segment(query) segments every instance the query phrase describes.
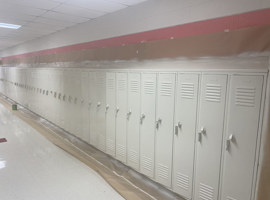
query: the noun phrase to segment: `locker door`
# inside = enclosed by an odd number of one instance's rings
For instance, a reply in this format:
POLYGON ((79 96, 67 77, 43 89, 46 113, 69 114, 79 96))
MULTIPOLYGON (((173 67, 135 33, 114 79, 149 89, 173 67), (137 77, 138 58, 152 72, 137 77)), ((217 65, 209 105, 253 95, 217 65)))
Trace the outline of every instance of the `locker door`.
POLYGON ((199 117, 199 123, 197 129, 197 140, 196 151, 197 155, 196 162, 195 190, 195 199, 197 200, 202 199, 217 200, 218 196, 218 190, 220 171, 221 154, 222 144, 222 140, 224 121, 224 115, 225 103, 226 91, 227 75, 203 75, 201 85, 201 93, 199 117))
POLYGON ((156 74, 152 73, 146 74, 148 73, 143 73, 142 76, 141 108, 140 125, 141 123, 140 144, 140 171, 147 176, 154 179, 154 168, 155 134, 155 124, 156 102, 156 74))
POLYGON ((80 103, 81 95, 81 71, 79 70, 74 70, 73 73, 74 73, 73 78, 74 79, 73 86, 72 96, 72 100, 71 104, 74 111, 72 115, 73 121, 74 122, 73 126, 73 130, 74 134, 80 138, 82 138, 82 119, 80 103))
POLYGON ((127 161, 128 165, 135 169, 139 172, 139 156, 140 134, 140 94, 141 90, 140 85, 141 80, 140 73, 131 73, 129 74, 128 83, 128 98, 127 127, 127 147, 128 157, 127 161))
POLYGON ((228 114, 228 121, 226 129, 226 135, 224 155, 224 164, 222 180, 222 200, 250 200, 252 193, 252 181, 254 170, 254 166, 256 154, 256 148, 260 111, 260 107, 262 92, 263 80, 263 76, 246 76, 236 75, 231 78, 228 114))
POLYGON ((192 195, 193 172, 194 154, 195 145, 196 125, 197 110, 198 92, 198 88, 199 74, 178 74, 177 89, 176 93, 175 124, 174 146, 173 159, 173 189, 175 192, 188 199, 191 199, 192 195))
POLYGON ((96 147, 102 151, 105 151, 105 146, 106 140, 105 135, 106 137, 106 118, 105 114, 106 110, 106 97, 105 99, 106 93, 106 73, 102 72, 97 72, 95 73, 96 91, 96 96, 97 100, 96 105, 96 119, 95 124, 96 136, 96 147))
POLYGON ((90 142, 89 127, 89 116, 90 118, 88 106, 89 98, 89 79, 88 72, 86 71, 82 71, 81 74, 81 98, 79 103, 81 104, 82 125, 82 130, 81 128, 82 133, 81 135, 83 140, 87 142, 90 142))
POLYGON ((172 146, 174 130, 174 105, 175 95, 174 97, 175 91, 175 73, 160 73, 158 79, 158 97, 156 121, 156 144, 155 151, 156 155, 155 164, 155 177, 158 182, 168 187, 171 187, 171 180, 172 158, 172 146))
POLYGON ((116 157, 115 156, 115 118, 116 98, 116 80, 115 73, 106 73, 106 152, 112 156, 116 157))
POLYGON ((116 76, 116 105, 117 103, 116 110, 116 158, 121 161, 121 162, 126 163, 126 145, 127 141, 126 137, 127 127, 127 80, 127 73, 117 73, 116 76))
POLYGON ((89 100, 88 104, 89 114, 89 127, 90 131, 89 136, 90 140, 90 144, 94 146, 97 142, 96 135, 96 123, 95 125, 96 117, 96 101, 97 103, 96 96, 95 78, 95 72, 91 72, 93 71, 89 72, 89 100))
POLYGON ((72 81, 72 77, 69 69, 65 69, 67 70, 64 70, 64 93, 63 97, 64 115, 64 125, 65 125, 64 129, 69 132, 72 133, 72 127, 73 123, 70 121, 72 121, 71 117, 72 113, 71 112, 70 95, 72 88, 72 86, 70 85, 72 81))

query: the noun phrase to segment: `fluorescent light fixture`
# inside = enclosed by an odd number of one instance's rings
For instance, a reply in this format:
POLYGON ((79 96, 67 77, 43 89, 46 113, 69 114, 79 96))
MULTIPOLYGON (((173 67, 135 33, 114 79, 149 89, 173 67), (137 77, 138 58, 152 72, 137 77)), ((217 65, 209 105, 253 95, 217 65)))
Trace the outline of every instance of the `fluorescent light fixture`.
POLYGON ((0 28, 7 28, 14 29, 18 29, 22 26, 20 25, 8 24, 4 23, 0 23, 0 28))

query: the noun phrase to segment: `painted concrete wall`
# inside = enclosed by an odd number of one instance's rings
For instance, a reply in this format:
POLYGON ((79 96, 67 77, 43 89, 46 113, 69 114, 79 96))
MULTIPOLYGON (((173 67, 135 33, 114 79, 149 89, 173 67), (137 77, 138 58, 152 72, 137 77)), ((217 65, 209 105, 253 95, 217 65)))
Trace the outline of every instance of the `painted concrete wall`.
POLYGON ((111 14, 106 15, 100 18, 78 25, 39 39, 33 40, 23 44, 11 48, 4 51, 0 52, 0 57, 21 54, 41 50, 59 47, 74 44, 92 41, 124 35, 146 31, 183 24, 198 21, 220 17, 227 16, 270 7, 270 0, 228 0, 224 1, 220 0, 150 0, 145 2, 121 11, 111 14))

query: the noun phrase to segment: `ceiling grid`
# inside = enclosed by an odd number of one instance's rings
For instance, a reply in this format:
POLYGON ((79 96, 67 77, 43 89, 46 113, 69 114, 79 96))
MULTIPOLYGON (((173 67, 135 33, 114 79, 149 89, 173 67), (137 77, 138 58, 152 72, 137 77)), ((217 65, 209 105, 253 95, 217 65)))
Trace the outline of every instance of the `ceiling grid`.
POLYGON ((8 29, 0 28, 0 50, 2 50, 43 36, 51 34, 64 29, 87 21, 95 19, 104 15, 118 11, 142 2, 147 0, 11 0, 0 0, 0 23, 4 23, 21 25, 21 28, 17 29, 8 29))

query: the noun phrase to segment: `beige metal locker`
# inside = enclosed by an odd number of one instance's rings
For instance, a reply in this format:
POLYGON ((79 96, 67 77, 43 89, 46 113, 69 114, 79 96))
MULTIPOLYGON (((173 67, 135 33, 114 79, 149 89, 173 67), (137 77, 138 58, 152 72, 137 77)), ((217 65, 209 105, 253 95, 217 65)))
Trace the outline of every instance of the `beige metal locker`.
POLYGON ((197 132, 196 159, 195 191, 195 199, 197 200, 201 199, 210 200, 217 200, 218 196, 220 171, 221 154, 224 123, 226 93, 227 79, 227 75, 206 74, 202 75, 201 88, 200 104, 199 113, 197 132))
POLYGON ((81 133, 82 140, 86 141, 86 142, 90 143, 90 133, 89 135, 90 129, 89 131, 90 125, 89 127, 90 121, 90 116, 88 107, 89 97, 89 76, 87 71, 82 71, 81 74, 81 98, 78 103, 80 104, 82 120, 81 122, 82 124, 82 129, 81 127, 82 135, 81 133))
POLYGON ((177 80, 175 111, 175 130, 174 139, 173 162, 173 191, 188 199, 192 199, 193 175, 194 157, 196 129, 197 110, 198 98, 199 74, 189 74, 191 73, 180 74, 179 72, 177 80))
POLYGON ((89 126, 90 134, 89 132, 90 138, 90 144, 94 146, 97 144, 96 130, 96 122, 95 124, 96 118, 96 93, 95 76, 95 72, 91 71, 90 70, 88 74, 89 76, 89 100, 88 104, 89 116, 89 126))
POLYGON ((155 160, 154 162, 155 150, 155 133, 156 99, 156 73, 142 73, 141 97, 141 111, 140 122, 141 126, 140 139, 140 172, 151 178, 154 178, 154 166, 155 160))
POLYGON ((129 73, 128 78, 128 101, 127 122, 127 164, 133 168, 139 171, 139 161, 140 135, 140 107, 141 89, 140 84, 141 86, 141 78, 140 73, 129 73))
POLYGON ((155 177, 156 181, 168 187, 171 187, 172 162, 173 139, 174 129, 174 112, 175 90, 175 73, 160 73, 158 77, 157 109, 156 110, 156 135, 155 158, 155 177))
POLYGON ((93 104, 95 111, 95 123, 93 135, 93 139, 92 141, 94 146, 95 146, 99 149, 105 152, 106 134, 106 115, 105 117, 106 111, 106 96, 106 73, 104 72, 95 72, 95 99, 96 101, 94 106, 93 104))
POLYGON ((260 115, 262 93, 263 81, 263 76, 241 75, 233 75, 231 78, 229 96, 230 94, 229 100, 226 131, 224 146, 224 157, 222 181, 221 200, 251 200, 252 194, 252 187, 255 182, 253 178, 255 166, 256 148, 260 115))
POLYGON ((126 136, 127 138, 127 115, 126 117, 127 109, 127 84, 128 86, 127 79, 127 73, 116 73, 116 158, 121 161, 121 162, 126 163, 127 155, 126 157, 127 146, 126 148, 127 141, 126 136))
POLYGON ((115 117, 116 99, 116 77, 115 73, 111 72, 107 72, 106 75, 106 153, 108 153, 110 155, 115 157, 115 125, 116 121, 115 117))

